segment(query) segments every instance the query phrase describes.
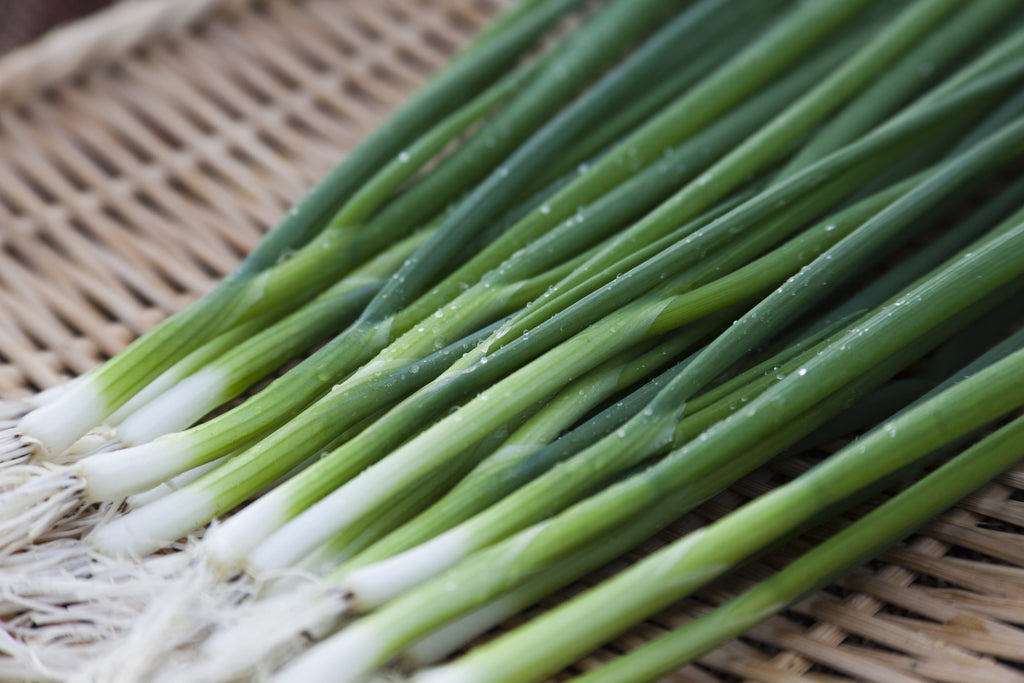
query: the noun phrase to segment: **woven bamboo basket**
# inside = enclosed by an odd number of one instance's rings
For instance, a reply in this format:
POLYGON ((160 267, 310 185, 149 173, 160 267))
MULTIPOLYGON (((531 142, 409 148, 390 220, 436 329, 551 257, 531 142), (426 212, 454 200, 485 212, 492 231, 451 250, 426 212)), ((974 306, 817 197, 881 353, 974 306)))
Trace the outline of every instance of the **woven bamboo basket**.
MULTIPOLYGON (((0 60, 0 398, 15 399, 55 385, 96 366, 166 316, 194 300, 231 269, 287 207, 499 9, 498 0, 134 0, 60 30, 0 60)), ((668 678, 674 681, 757 680, 1024 681, 1024 467, 1008 473, 878 559, 668 678)), ((728 579, 644 623, 567 670, 559 680, 604 663, 722 601, 806 545, 804 538, 777 550, 728 579)), ((505 629, 596 582, 631 561, 800 473, 811 460, 785 459, 752 475, 628 556, 513 620, 505 629)))

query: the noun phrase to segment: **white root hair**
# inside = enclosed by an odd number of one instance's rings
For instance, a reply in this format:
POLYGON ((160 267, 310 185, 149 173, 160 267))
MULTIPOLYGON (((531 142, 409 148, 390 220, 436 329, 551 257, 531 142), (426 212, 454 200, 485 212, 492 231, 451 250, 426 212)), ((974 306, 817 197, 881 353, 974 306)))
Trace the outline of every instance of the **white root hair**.
POLYGON ((246 576, 226 577, 207 562, 194 538, 166 553, 145 557, 114 558, 96 552, 85 539, 92 531, 118 515, 123 504, 91 504, 84 499, 85 483, 73 465, 85 457, 123 447, 110 427, 97 427, 61 454, 48 454, 18 433, 17 420, 46 401, 42 394, 29 401, 0 403, 0 626, 0 682, 56 681, 78 683, 264 680, 314 640, 333 630, 348 611, 349 601, 343 590, 307 575, 287 574, 290 588, 286 595, 259 597, 268 580, 246 576))
POLYGON ((84 499, 85 483, 74 467, 75 463, 92 455, 120 447, 115 435, 109 428, 100 427, 92 430, 59 457, 41 460, 28 441, 19 436, 14 427, 0 431, 0 560, 33 544, 57 538, 81 538, 95 527, 110 504, 91 504, 84 499))
POLYGON ((31 445, 21 437, 14 428, 13 424, 5 426, 0 421, 0 468, 23 461, 31 455, 32 451, 31 445))
POLYGON ((81 517, 85 516, 92 507, 83 500, 84 482, 71 467, 50 463, 36 463, 28 460, 8 464, 0 469, 0 559, 31 546, 45 535, 69 524, 77 526, 81 517))
POLYGON ((247 580, 250 591, 244 600, 212 605, 205 639, 189 648, 181 648, 165 661, 153 683, 168 683, 184 680, 208 683, 235 681, 264 681, 296 655, 338 627, 348 611, 350 604, 349 596, 338 586, 308 576, 306 581, 292 591, 260 599, 256 597, 257 587, 267 582, 247 580))
POLYGON ((175 634, 190 622, 177 619, 210 592, 211 579, 206 581, 192 552, 171 552, 144 558, 114 558, 101 555, 81 540, 66 538, 36 544, 7 558, 0 570, 0 620, 3 624, 5 639, 12 647, 0 644, 0 650, 11 653, 11 665, 21 672, 19 680, 56 680, 86 683, 147 680, 150 663, 159 661, 164 645, 143 637, 155 632, 175 634), (131 657, 123 656, 130 649, 131 657))

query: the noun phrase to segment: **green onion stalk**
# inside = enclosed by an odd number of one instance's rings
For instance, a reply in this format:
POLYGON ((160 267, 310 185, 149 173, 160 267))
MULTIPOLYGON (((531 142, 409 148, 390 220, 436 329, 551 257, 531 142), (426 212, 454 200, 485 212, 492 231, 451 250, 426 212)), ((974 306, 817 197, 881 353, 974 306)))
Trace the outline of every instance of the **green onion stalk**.
MULTIPOLYGON (((597 401, 615 389, 618 383, 627 381, 637 373, 648 373, 647 363, 664 363, 675 354, 677 347, 684 347, 692 343, 685 334, 676 339, 671 339, 633 358, 636 354, 624 354, 628 361, 623 358, 577 383, 574 393, 563 392, 549 401, 540 402, 533 411, 525 411, 489 435, 466 453, 445 463, 418 487, 396 500, 397 504, 388 508, 379 515, 348 526, 315 553, 303 560, 303 568, 321 574, 388 534, 395 528, 407 522, 440 497, 482 460, 501 454, 512 457, 550 441, 576 417, 597 401), (453 479, 446 474, 458 470, 459 476, 453 479), (433 495, 423 496, 425 490, 431 491, 433 495), (412 499, 416 499, 415 506, 407 503, 412 499)), ((273 592, 279 592, 283 589, 276 585, 273 592)))
MULTIPOLYGON (((260 641, 260 656, 274 658, 275 649, 294 639, 299 632, 310 630, 319 633, 333 608, 343 612, 344 603, 327 599, 317 591, 309 592, 299 576, 273 582, 268 596, 225 613, 218 631, 191 659, 197 669, 188 668, 175 674, 191 678, 216 674, 225 677, 241 675, 257 663, 250 657, 223 657, 216 654, 218 647, 233 643, 260 641), (279 626, 270 635, 259 624, 268 623, 272 621, 279 626), (283 619, 276 618, 282 609, 292 615, 283 619)), ((303 566, 316 571, 323 562, 337 563, 366 545, 367 538, 380 538, 382 528, 390 528, 395 508, 404 508, 407 497, 403 496, 364 527, 356 525, 342 532, 315 557, 307 558, 303 566)), ((482 467, 476 482, 492 486, 508 486, 507 480, 530 475, 525 473, 540 466, 535 458, 524 464, 518 452, 509 452, 507 442, 490 457, 491 467, 482 467)), ((771 367, 766 362, 723 384, 695 401, 727 411, 735 408, 741 400, 731 390, 744 384, 749 379, 758 377, 771 367)), ((529 435, 550 430, 551 420, 561 421, 558 410, 545 406, 525 423, 510 439, 514 442, 518 436, 529 440, 529 435)), ((616 375, 622 369, 629 375, 639 372, 646 374, 645 358, 660 355, 664 351, 657 348, 641 355, 637 362, 611 368, 616 375)), ((576 438, 595 439, 608 430, 609 417, 590 424, 590 435, 574 430, 576 438)), ((487 492, 463 488, 461 501, 454 495, 456 509, 461 504, 476 505, 487 492)), ((633 400, 616 403, 605 412, 621 412, 629 401, 637 410, 644 404, 634 396, 633 400)), ((770 362, 778 362, 799 349, 786 349, 770 362)), ((706 412, 699 412, 693 419, 714 422, 716 417, 705 417, 706 412)), ((576 391, 562 392, 571 405, 576 391)), ((421 491, 418 487, 408 495, 419 498, 421 491)), ((651 394, 657 386, 648 388, 640 394, 651 394)), ((609 372, 597 372, 597 379, 606 376, 609 372)), ((451 504, 442 514, 452 515, 451 504)), ((425 489, 433 490, 434 477, 425 489)), ((770 377, 775 378, 778 369, 774 368, 770 377)), ((578 567, 579 563, 572 562, 568 568, 578 567)), ((624 417, 610 417, 621 422, 624 417)), ((493 446, 487 446, 486 452, 493 450, 493 446)), ((620 374, 620 381, 629 381, 620 374)), ((337 591, 328 587, 329 594, 337 591)))
MULTIPOLYGON (((642 409, 667 382, 680 373, 693 357, 686 359, 543 448, 532 446, 507 449, 508 443, 488 457, 443 497, 422 514, 332 571, 331 579, 343 579, 354 569, 392 556, 428 540, 462 522, 618 428, 642 409)), ((690 403, 690 413, 676 430, 672 446, 681 446, 681 439, 698 433, 761 392, 793 363, 802 363, 806 354, 814 354, 821 332, 787 346, 769 358, 693 399, 690 403)), ((576 384, 592 380, 588 374, 562 392, 571 399, 576 384)), ((337 548, 333 541, 317 550, 317 558, 337 548)), ((516 446, 516 433, 510 441, 516 446)))
MULTIPOLYGON (((163 519, 167 525, 175 524, 174 528, 157 534, 147 531, 139 535, 133 532, 123 537, 126 540, 134 536, 147 547, 165 541, 170 533, 184 533, 195 524, 204 522, 203 517, 209 518, 212 510, 214 515, 236 505, 254 492, 251 487, 266 485, 266 480, 254 479, 248 469, 240 467, 220 477, 215 473, 163 501, 151 511, 138 510, 133 513, 134 519, 122 522, 124 530, 130 529, 137 519, 146 517, 163 519), (180 504, 191 499, 188 504, 182 506, 180 510, 195 509, 194 517, 187 521, 184 514, 179 517, 162 515, 158 508, 170 504, 175 497, 180 504), (253 483, 247 485, 248 489, 241 487, 239 475, 253 483), (220 499, 215 503, 211 501, 211 495, 220 499), (208 493, 197 489, 207 486, 208 493), (230 485, 225 486, 223 482, 230 481, 234 479, 230 485)), ((886 144, 899 139, 913 124, 938 118, 945 110, 941 104, 914 117, 906 117, 853 146, 855 149, 851 152, 844 150, 840 151, 787 182, 747 203, 753 207, 742 206, 707 227, 719 227, 719 232, 713 232, 708 229, 698 230, 693 234, 699 237, 712 239, 717 235, 731 235, 729 224, 722 222, 738 213, 743 218, 756 220, 766 214, 766 209, 771 210, 777 208, 777 198, 797 197, 799 192, 821 184, 822 180, 828 176, 820 171, 820 167, 844 169, 863 158, 868 151, 886 148, 886 144)), ((338 456, 333 459, 349 463, 342 467, 342 472, 350 472, 353 467, 362 467, 383 455, 382 444, 395 440, 395 429, 388 429, 382 441, 380 435, 369 435, 354 445, 348 444, 341 449, 345 457, 338 456), (366 442, 375 443, 368 452, 363 448, 366 442), (353 459, 353 454, 362 450, 363 454, 353 459)), ((982 93, 1003 83, 1007 79, 1011 79, 1018 76, 1017 69, 1010 69, 980 83, 974 88, 951 96, 948 101, 950 107, 963 106, 965 102, 970 102, 974 93, 982 93)), ((434 382, 432 386, 436 389, 441 382, 440 392, 455 391, 451 387, 470 380, 464 379, 468 375, 459 367, 459 374, 463 378, 443 376, 434 382)), ((496 363, 486 370, 482 366, 490 360, 485 355, 477 365, 476 376, 493 377, 494 368, 500 368, 501 364, 496 363)), ((295 504, 290 502, 274 515, 273 519, 285 520, 294 514, 292 510, 295 504)), ((663 261, 680 261, 681 259, 675 252, 680 250, 668 249, 660 255, 663 261)), ((314 492, 323 491, 319 496, 328 491, 323 488, 330 485, 327 481, 339 481, 337 477, 333 479, 326 479, 311 488, 314 492)), ((572 326, 580 323, 565 324, 564 316, 557 327, 560 331, 572 330, 572 326)), ((633 287, 635 280, 624 276, 619 291, 627 287, 633 287)), ((644 325, 635 325, 636 320, 625 321, 625 329, 640 330, 644 325)), ((271 465, 260 470, 266 474, 259 475, 273 478, 276 474, 271 465)), ((409 420, 403 419, 397 424, 408 429, 409 420)), ((689 258, 692 259, 700 250, 691 248, 689 258)), ((413 400, 411 410, 419 411, 417 402, 413 400)), ((294 486, 299 487, 303 486, 304 479, 300 478, 294 486)), ((627 337, 616 333, 615 338, 626 341, 627 337)), ((531 343, 538 337, 532 332, 529 336, 531 343)), ((692 247, 694 240, 688 238, 689 242, 683 247, 692 247)), ((648 316, 656 314, 653 309, 649 309, 648 316)), ((547 386, 541 381, 537 389, 547 386)), ((303 495, 304 500, 310 500, 310 495, 303 495)), ((271 503, 261 503, 259 505, 269 507, 271 503)), ((280 498, 287 499, 287 494, 281 494, 280 498)), ((525 340, 518 348, 527 346, 525 340)), ((604 345, 608 349, 614 349, 614 346, 604 345)), ((348 477, 352 474, 343 474, 339 476, 348 477)), ((546 329, 551 329, 555 325, 548 325, 546 329)), ((648 270, 657 274, 658 270, 648 270)), ((446 404, 450 405, 450 400, 445 400, 446 404)), ((108 529, 114 529, 117 525, 113 525, 108 529)), ((287 465, 282 462, 280 466, 287 465)), ((236 461, 241 465, 242 461, 236 461)))
POLYGON ((460 60, 435 78, 312 189, 259 244, 233 273, 194 305, 168 319, 103 366, 22 421, 18 431, 42 453, 59 454, 175 362, 222 331, 276 304, 275 298, 291 299, 304 292, 306 298, 330 283, 330 279, 298 267, 302 284, 297 286, 286 277, 276 279, 273 275, 285 265, 277 262, 313 238, 356 191, 382 167, 442 119, 505 72, 555 22, 580 4, 578 0, 558 0, 540 5, 519 20, 496 32, 494 39, 471 50, 472 58, 460 60), (283 287, 284 291, 271 291, 267 286, 283 287))
MULTIPOLYGON (((82 492, 89 501, 130 495, 253 443, 270 429, 283 423, 384 346, 397 331, 393 322, 406 304, 446 265, 475 230, 508 209, 548 159, 555 157, 606 110, 686 55, 677 38, 696 29, 689 15, 671 23, 547 125, 543 122, 634 42, 648 33, 670 3, 666 0, 650 0, 643 3, 614 3, 565 40, 505 109, 501 110, 440 166, 389 205, 373 220, 385 226, 399 224, 444 193, 445 187, 497 161, 529 136, 528 140, 453 209, 367 304, 356 323, 312 356, 238 408, 185 434, 176 434, 137 446, 147 452, 123 451, 120 458, 102 457, 82 464, 70 478, 55 473, 33 489, 36 493, 46 488, 82 492), (88 472, 84 486, 76 472, 88 472), (95 472, 114 473, 105 478, 95 472)), ((464 315, 446 328, 446 335, 420 336, 412 344, 393 348, 390 357, 372 363, 341 391, 333 391, 335 400, 359 393, 396 363, 405 365, 507 313, 508 294, 483 292, 493 305, 477 315, 467 306, 464 315)), ((234 393, 238 385, 255 380, 256 363, 242 363, 237 356, 218 360, 167 399, 179 413, 201 404, 192 391, 212 396, 234 393), (237 386, 211 386, 212 381, 230 381, 237 386)), ((329 423, 319 422, 301 454, 296 451, 245 489, 253 493, 293 468, 335 436, 329 423)), ((163 415, 163 402, 139 415, 128 425, 140 436, 159 434, 165 423, 186 418, 163 415)), ((542 276, 512 288, 522 290, 518 296, 529 298, 548 284, 542 276)), ((561 270, 574 267, 572 259, 555 267, 549 277, 561 278, 561 270)), ((341 430, 366 415, 349 410, 341 430)), ((335 220, 328 229, 347 227, 348 218, 335 220)), ((246 459, 235 458, 229 466, 236 472, 246 459)), ((75 496, 61 496, 62 503, 74 504, 75 496)), ((340 214, 352 216, 352 210, 344 207, 340 214)), ((406 315, 404 325, 415 321, 406 315)))
MULTIPOLYGON (((532 312, 533 320, 521 324, 532 328, 537 321, 550 317, 567 297, 571 300, 576 294, 572 288, 617 260, 620 253, 634 251, 641 242, 661 237, 684 221, 704 211, 707 207, 733 191, 751 175, 781 160, 790 150, 792 144, 850 98, 872 78, 889 66, 890 61, 912 46, 939 20, 954 9, 957 2, 915 2, 891 22, 887 27, 843 62, 816 87, 806 93, 753 135, 665 202, 660 209, 623 234, 587 265, 577 270, 572 279, 561 284, 536 303, 532 312)), ((510 338, 519 331, 509 330, 510 338)))
MULTIPOLYGON (((615 485, 556 516, 472 556, 445 573, 398 598, 312 650, 283 671, 280 679, 321 680, 327 668, 337 681, 342 672, 369 672, 435 627, 508 590, 586 540, 596 537, 669 494, 691 495, 695 504, 759 464, 744 458, 793 419, 939 324, 1024 274, 1024 224, 1017 224, 999 237, 972 251, 852 327, 822 352, 741 409, 644 472, 615 485)), ((1019 377, 1006 373, 997 387, 991 373, 979 373, 987 382, 966 381, 943 395, 947 412, 931 410, 932 403, 913 415, 925 414, 915 427, 892 423, 873 440, 888 444, 891 438, 903 436, 907 441, 896 454, 889 448, 866 463, 855 457, 835 459, 840 476, 830 476, 827 486, 850 491, 840 496, 819 496, 825 484, 809 486, 814 507, 778 506, 749 515, 757 530, 746 529, 740 536, 726 532, 731 542, 744 537, 738 545, 752 552, 778 537, 786 520, 795 524, 935 448, 956 435, 969 432, 1024 403, 1019 377), (986 398, 979 402, 970 395, 980 389, 986 398)), ((656 606, 642 598, 623 608, 637 618, 673 601, 733 565, 738 555, 714 556, 725 541, 704 530, 670 554, 673 564, 703 563, 678 574, 680 581, 667 581, 664 570, 656 578, 645 573, 643 594, 661 591, 666 600, 656 606)), ((509 675, 517 681, 553 672, 614 634, 599 626, 592 631, 601 640, 576 639, 554 611, 545 618, 544 635, 559 643, 550 647, 530 638, 540 655, 518 663, 488 659, 487 673, 474 667, 474 681, 509 675), (563 639, 550 626, 556 621, 566 631, 563 639)), ((752 312, 767 315, 778 303, 771 296, 752 312)), ((615 608, 602 611, 600 621, 605 625, 624 613, 615 608)), ((866 441, 862 439, 849 449, 856 455, 866 441)), ((592 604, 584 623, 594 621, 592 604)), ((789 286, 778 291, 789 300, 789 286)), ((619 440, 626 446, 629 434, 619 440)))
MULTIPOLYGON (((790 318, 843 282, 843 273, 854 268, 909 221, 944 194, 934 192, 937 187, 952 187, 971 176, 963 158, 948 161, 941 170, 878 213, 780 287, 711 344, 638 415, 610 436, 586 449, 581 454, 474 520, 437 538, 389 562, 390 575, 397 578, 377 581, 373 576, 385 574, 367 567, 354 582, 395 586, 363 590, 385 597, 362 600, 369 607, 456 561, 467 552, 480 548, 557 510, 557 505, 574 501, 574 496, 585 495, 588 489, 575 490, 570 482, 574 473, 582 486, 595 486, 589 474, 595 470, 609 475, 632 465, 665 444, 685 410, 687 399, 732 363, 764 340, 790 318), (520 499, 532 487, 545 493, 535 495, 539 502, 524 504, 520 499)), ((979 156, 1002 156, 998 135, 989 140, 988 151, 977 149, 979 156)), ((324 500, 343 500, 337 491, 324 500)), ((294 523, 281 528, 294 531, 294 523)), ((263 545, 274 543, 273 535, 263 545)), ((299 543, 297 535, 290 543, 299 543)))
MULTIPOLYGON (((417 668, 434 663, 464 648, 475 638, 555 591, 625 553, 685 513, 692 505, 677 508, 671 505, 677 500, 672 495, 616 529, 557 561, 525 583, 479 608, 441 627, 413 644, 400 657, 408 668, 417 668)), ((800 418, 802 432, 828 418, 828 414, 839 410, 853 398, 864 393, 870 384, 876 384, 885 373, 876 367, 863 378, 842 389, 809 414, 800 418)), ((635 675, 636 666, 657 666, 645 656, 636 655, 630 665, 615 663, 614 668, 608 668, 609 680, 620 680, 611 676, 625 675, 628 669, 633 677, 621 680, 642 680, 635 675)), ((684 649, 678 642, 670 645, 671 637, 660 647, 662 662, 668 658, 668 650, 678 654, 684 649)), ((673 658, 673 665, 662 664, 661 673, 666 673, 685 664, 673 658)), ((692 633, 701 632, 701 627, 685 627, 692 633)))
MULTIPOLYGON (((160 485, 184 470, 176 467, 161 471, 166 462, 149 462, 137 459, 126 460, 115 457, 119 452, 93 454, 76 465, 44 468, 37 474, 30 486, 20 485, 0 494, 0 554, 5 556, 31 543, 33 539, 66 518, 73 522, 89 496, 88 486, 105 485, 117 488, 119 478, 147 484, 139 487, 141 491, 160 485), (108 478, 98 477, 92 481, 78 474, 79 468, 86 465, 112 474, 108 478)), ((422 384, 425 379, 437 374, 479 343, 493 330, 493 325, 442 348, 417 362, 378 373, 373 378, 344 392, 351 405, 353 427, 365 426, 364 421, 422 384)), ((316 458, 318 450, 313 450, 275 470, 262 480, 261 486, 270 486, 316 458)), ((322 441, 329 445, 339 434, 329 425, 321 424, 318 429, 329 430, 329 436, 322 441)), ((153 501, 152 506, 176 498, 186 486, 153 501)), ((84 529, 104 521, 101 515, 88 523, 76 522, 84 529)), ((229 465, 242 454, 236 454, 223 464, 229 465)))
MULTIPOLYGON (((295 393, 294 389, 293 391, 282 391, 275 395, 279 399, 286 399, 274 401, 271 405, 261 406, 259 411, 254 410, 241 413, 236 413, 239 420, 245 419, 248 423, 254 421, 253 412, 257 415, 255 421, 262 423, 267 420, 269 415, 276 415, 281 410, 280 405, 288 403, 289 394, 295 393), (283 398, 280 394, 284 394, 283 398)), ((614 174, 623 174, 622 163, 612 163, 607 166, 608 172, 603 174, 595 172, 588 173, 583 177, 587 182, 582 183, 585 185, 589 184, 593 186, 593 179, 607 176, 609 173, 614 174)), ((636 149, 636 145, 630 144, 625 152, 619 153, 619 158, 632 158, 637 156, 636 149)), ((321 373, 327 373, 323 368, 317 367, 322 357, 316 355, 307 362, 307 365, 317 370, 321 373)), ((200 432, 204 432, 209 433, 210 430, 216 429, 216 425, 224 423, 215 420, 214 422, 199 428, 200 432)), ((213 458, 219 455, 212 449, 207 448, 203 457, 213 458)), ((555 213, 550 207, 544 206, 539 211, 540 216, 549 213, 555 213)), ((225 450, 230 450, 238 445, 237 441, 230 443, 225 450)), ((230 433, 237 430, 225 429, 220 433, 230 433)), ((823 30, 820 24, 816 30, 823 30)), ((661 130, 659 134, 664 135, 664 130, 661 130)), ((787 42, 787 48, 792 47, 787 42)), ((743 75, 742 69, 738 75, 743 75)), ((823 24, 827 28, 828 22, 823 24)), ((776 38, 775 42, 779 42, 776 38)), ((222 449, 221 453, 225 452, 222 449)))
POLYGON ((960 7, 927 35, 924 40, 891 64, 886 72, 862 89, 852 101, 830 121, 821 128, 779 174, 785 177, 834 151, 867 132, 928 86, 941 81, 945 70, 963 59, 964 55, 976 49, 980 42, 991 37, 996 28, 1020 10, 1011 4, 993 0, 985 0, 960 7))
MULTIPOLYGON (((579 599, 550 612, 513 635, 486 646, 447 669, 423 675, 422 680, 441 681, 535 680, 542 671, 552 672, 584 653, 640 618, 674 602, 826 510, 832 509, 885 475, 1024 405, 1024 394, 1018 385, 1024 376, 1024 353, 1017 352, 864 436, 811 471, 653 555, 579 599), (565 618, 596 614, 593 606, 600 605, 600 618, 587 617, 587 635, 567 633, 565 618)), ((745 628, 779 610, 799 596, 829 580, 836 573, 876 553, 1020 459, 1020 417, 933 474, 879 510, 909 512, 909 516, 868 515, 866 524, 855 524, 764 583, 682 632, 690 637, 672 638, 682 659, 689 659, 695 644, 720 641, 729 627, 745 628), (757 604, 760 608, 758 617, 746 611, 757 604), (733 619, 744 612, 747 620, 733 619), (742 609, 729 615, 736 604, 742 609), (773 591, 784 586, 782 596, 773 591)))
POLYGON ((204 345, 174 366, 160 378, 165 389, 148 397, 126 412, 118 427, 118 439, 125 444, 148 443, 159 436, 186 428, 219 406, 236 397, 255 383, 326 337, 337 333, 355 319, 366 304, 385 282, 431 233, 425 230, 406 238, 339 281, 293 314, 240 338, 230 330, 207 344, 225 348, 209 349, 204 345), (219 352, 215 360, 202 362, 206 358, 193 358, 195 354, 210 355, 219 352))
MULTIPOLYGON (((601 218, 585 226, 561 225, 547 216, 542 207, 532 225, 558 226, 567 236, 528 248, 530 258, 520 258, 518 263, 527 265, 496 272, 475 290, 460 295, 460 285, 480 278, 481 274, 501 262, 500 256, 513 254, 524 239, 521 229, 513 239, 501 239, 439 286, 395 317, 365 321, 334 341, 249 404, 187 434, 180 435, 174 448, 191 456, 188 466, 201 464, 196 458, 213 459, 239 446, 244 439, 251 439, 287 418, 322 391, 320 386, 371 357, 396 331, 411 330, 406 336, 367 367, 380 367, 396 362, 407 362, 433 350, 436 340, 456 338, 520 306, 551 283, 540 276, 549 265, 556 277, 570 251, 579 247, 587 228, 596 238, 622 220, 622 211, 636 211, 655 198, 678 174, 687 172, 687 164, 701 153, 693 149, 676 155, 676 165, 667 163, 643 175, 649 184, 639 196, 617 205, 617 212, 602 213, 601 218), (449 304, 459 312, 439 322, 429 317, 452 296, 457 297, 449 304)), ((606 79, 605 85, 585 96, 585 104, 561 115, 559 129, 571 129, 582 124, 576 113, 600 111, 595 102, 612 103, 626 85, 630 85, 653 57, 662 57, 683 31, 693 31, 690 21, 677 21, 655 37, 655 44, 606 79)), ((409 283, 407 274, 400 273, 392 282, 409 283)), ((149 450, 168 451, 170 444, 166 441, 149 450)), ((125 457, 144 457, 142 453, 126 452, 125 457)), ((740 125, 754 125, 745 120, 740 125)))
MULTIPOLYGON (((343 446, 290 487, 304 487, 307 480, 316 484, 299 499, 310 501, 328 492, 335 482, 343 482, 405 440, 418 426, 452 405, 451 399, 485 387, 503 374, 503 358, 521 356, 521 349, 531 352, 529 344, 519 344, 489 358, 475 352, 401 404, 391 414, 343 446)), ((564 347, 526 370, 534 379, 524 380, 524 371, 506 382, 523 384, 529 389, 517 393, 513 401, 501 401, 500 410, 484 404, 492 397, 486 392, 473 402, 486 416, 458 439, 451 440, 445 452, 458 452, 472 445, 472 439, 498 427, 518 410, 567 384, 575 376, 570 368, 577 367, 580 374, 652 334, 644 324, 635 324, 636 317, 654 317, 665 305, 657 295, 616 315, 596 329, 581 334, 571 346, 564 347), (561 367, 560 373, 552 373, 550 367, 561 367), (614 343, 606 342, 611 330, 614 343)), ((167 516, 159 508, 182 505, 189 498, 206 500, 199 514, 208 515, 212 493, 218 510, 237 505, 286 465, 298 452, 296 444, 298 434, 309 435, 311 429, 324 419, 294 421, 254 447, 246 456, 160 502, 153 508, 136 510, 120 523, 128 530, 141 519, 161 519, 176 526, 163 537, 182 533, 180 525, 197 523, 182 514, 167 516), (263 465, 253 467, 256 457, 263 465)), ((681 307, 677 326, 728 306, 751 295, 751 290, 771 286, 771 272, 759 279, 750 280, 729 296, 704 296, 696 289, 690 309, 681 307)), ((686 280, 717 275, 722 264, 746 262, 750 255, 741 250, 708 258, 696 268, 696 274, 684 274, 686 280)), ((821 225, 818 240, 835 241, 844 231, 821 225)), ((804 257, 815 250, 813 245, 800 243, 787 249, 791 259, 804 250, 804 257)), ((352 410, 341 402, 325 400, 317 405, 317 410, 352 410)), ((150 545, 157 537, 147 532, 137 538, 150 545)), ((463 419, 458 412, 446 419, 448 426, 463 419)), ((84 466, 106 456, 97 456, 82 462, 84 466)), ((693 331, 696 339, 707 332, 701 328, 693 331)), ((837 224, 857 224, 850 218, 837 224)), ((275 495, 287 501, 288 492, 275 495)), ((230 533, 225 525, 218 533, 230 533)), ((865 208, 859 207, 857 215, 864 214, 865 208)), ((794 263, 785 274, 799 265, 794 263)))
MULTIPOLYGON (((690 334, 670 335, 652 348, 632 348, 583 375, 553 396, 506 439, 466 459, 477 464, 470 473, 430 506, 432 513, 418 516, 404 536, 426 534, 428 538, 451 525, 453 516, 471 514, 466 510, 480 505, 490 497, 512 490, 529 479, 531 470, 539 473, 545 467, 544 460, 552 455, 539 456, 555 441, 567 439, 562 433, 604 401, 660 369, 694 344, 690 334)), ((303 568, 321 574, 361 550, 350 542, 351 526, 302 561, 303 568)), ((590 423, 592 428, 610 429, 614 416, 590 423)), ((583 438, 597 438, 573 431, 577 435, 563 444, 583 438)))
MULTIPOLYGON (((386 420, 274 492, 268 495, 215 531, 210 538, 214 553, 237 552, 254 539, 261 539, 279 527, 246 561, 253 570, 262 571, 288 565, 330 537, 331 531, 357 522, 448 458, 456 457, 477 438, 529 403, 559 387, 617 351, 637 343, 660 328, 651 323, 660 318, 670 329, 695 321, 768 290, 799 269, 802 264, 834 243, 907 188, 903 187, 853 207, 746 267, 686 294, 674 294, 677 288, 672 280, 665 285, 669 300, 659 291, 617 311, 488 388, 449 417, 433 425, 343 487, 331 492, 331 488, 345 482, 367 464, 367 442, 377 431, 393 435, 408 421, 409 411, 398 410, 386 420), (304 508, 327 494, 331 494, 293 522, 285 523, 304 508), (670 307, 674 312, 671 318, 661 316, 670 307)), ((436 393, 471 375, 464 358, 451 374, 446 373, 424 391, 436 393)), ((474 360, 477 368, 502 361, 523 344, 503 347, 504 351, 474 360)), ((709 257, 699 265, 708 272, 718 272, 717 258, 709 257)), ((704 334, 700 326, 694 332, 704 334)))
POLYGON ((887 547, 910 534, 959 500, 1024 458, 1024 418, 1019 417, 845 529, 800 557, 773 576, 709 613, 678 628, 666 636, 580 678, 587 683, 654 680, 686 664, 830 583, 855 566, 878 555, 887 547))

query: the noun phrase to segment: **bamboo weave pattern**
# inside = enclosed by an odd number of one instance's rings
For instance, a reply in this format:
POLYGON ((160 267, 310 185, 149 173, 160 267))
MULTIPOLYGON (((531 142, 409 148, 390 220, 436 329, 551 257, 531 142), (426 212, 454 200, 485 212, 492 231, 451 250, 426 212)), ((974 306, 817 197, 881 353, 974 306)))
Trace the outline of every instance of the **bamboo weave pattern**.
MULTIPOLYGON (((500 6, 495 0, 220 0, 142 0, 108 12, 66 32, 74 40, 53 39, 0 60, 0 399, 20 399, 95 367, 142 332, 209 289, 304 190, 429 75, 500 6)), ((670 678, 681 681, 745 680, 1024 681, 1024 468, 1016 469, 883 557, 670 678)), ((591 668, 719 602, 802 546, 799 540, 621 637, 575 666, 575 672, 591 668)), ((647 552, 796 474, 809 464, 794 458, 759 471, 635 552, 647 552)), ((582 583, 535 609, 580 590, 582 583)), ((592 584, 628 558, 589 579, 592 584)))

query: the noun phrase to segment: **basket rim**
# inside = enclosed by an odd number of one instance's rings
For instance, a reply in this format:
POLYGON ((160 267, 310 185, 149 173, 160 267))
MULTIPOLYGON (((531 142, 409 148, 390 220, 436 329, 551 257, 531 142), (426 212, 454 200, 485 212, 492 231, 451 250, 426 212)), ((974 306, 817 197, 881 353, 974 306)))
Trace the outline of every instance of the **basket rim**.
POLYGON ((122 0, 88 15, 55 26, 34 40, 12 50, 0 58, 0 105, 16 104, 67 80, 112 63, 149 41, 171 38, 214 17, 243 11, 259 0, 122 0))

